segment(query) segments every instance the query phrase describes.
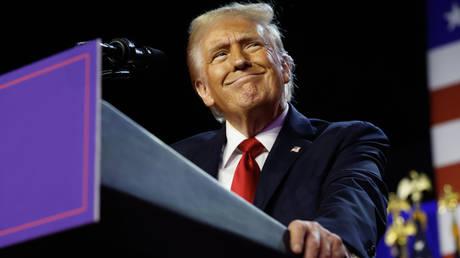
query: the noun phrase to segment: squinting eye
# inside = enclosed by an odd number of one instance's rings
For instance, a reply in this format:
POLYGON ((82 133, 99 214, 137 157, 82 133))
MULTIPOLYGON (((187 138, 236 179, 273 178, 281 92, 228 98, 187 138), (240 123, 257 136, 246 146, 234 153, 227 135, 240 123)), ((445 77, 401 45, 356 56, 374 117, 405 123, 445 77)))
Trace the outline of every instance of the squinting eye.
POLYGON ((257 47, 261 46, 261 44, 257 42, 256 42, 249 44, 248 48, 249 47, 257 47))
POLYGON ((228 53, 224 52, 220 52, 218 53, 213 56, 213 60, 217 59, 218 58, 223 57, 228 53))

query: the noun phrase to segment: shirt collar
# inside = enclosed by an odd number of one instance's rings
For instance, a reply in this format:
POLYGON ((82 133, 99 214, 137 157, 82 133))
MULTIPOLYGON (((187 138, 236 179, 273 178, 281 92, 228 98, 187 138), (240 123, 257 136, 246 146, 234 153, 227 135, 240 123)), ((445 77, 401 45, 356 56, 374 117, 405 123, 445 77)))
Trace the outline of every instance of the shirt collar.
MULTIPOLYGON (((269 152, 273 146, 276 139, 281 129, 287 115, 289 109, 289 105, 286 105, 286 107, 282 114, 277 117, 274 121, 258 134, 254 137, 266 148, 264 149, 269 152)), ((238 150, 237 148, 240 143, 246 139, 246 136, 241 133, 236 129, 226 120, 226 132, 227 142, 222 155, 222 163, 224 168, 234 152, 238 150)))

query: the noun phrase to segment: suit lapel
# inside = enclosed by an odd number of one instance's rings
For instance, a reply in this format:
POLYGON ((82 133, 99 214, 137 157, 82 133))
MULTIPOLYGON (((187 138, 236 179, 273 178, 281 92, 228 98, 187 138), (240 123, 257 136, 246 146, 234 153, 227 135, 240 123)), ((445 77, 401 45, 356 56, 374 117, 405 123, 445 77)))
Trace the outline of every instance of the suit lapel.
POLYGON ((302 116, 291 104, 288 115, 263 167, 257 188, 254 203, 254 205, 263 210, 265 209, 269 201, 280 184, 288 173, 290 167, 294 164, 296 160, 302 153, 306 152, 311 142, 308 139, 313 135, 315 131, 306 117, 302 116))
POLYGON ((223 145, 226 143, 225 124, 221 129, 217 131, 216 135, 209 140, 206 148, 200 151, 201 154, 197 164, 200 164, 200 167, 206 172, 212 176, 217 179, 218 171, 218 167, 220 162, 222 150, 223 145))

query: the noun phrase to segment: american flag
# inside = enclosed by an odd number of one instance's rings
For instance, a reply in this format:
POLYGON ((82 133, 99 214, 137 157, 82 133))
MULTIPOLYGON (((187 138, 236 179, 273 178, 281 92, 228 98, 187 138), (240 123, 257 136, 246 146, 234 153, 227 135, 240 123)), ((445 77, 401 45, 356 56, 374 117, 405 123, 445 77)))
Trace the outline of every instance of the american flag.
MULTIPOLYGON (((445 185, 450 183, 455 191, 460 192, 460 0, 427 0, 428 24, 428 39, 427 60, 428 86, 430 94, 431 128, 431 139, 433 163, 435 177, 436 191, 439 195, 445 185)), ((444 213, 438 215, 439 244, 442 257, 455 257, 458 251, 456 238, 455 229, 459 221, 456 213, 444 213)))

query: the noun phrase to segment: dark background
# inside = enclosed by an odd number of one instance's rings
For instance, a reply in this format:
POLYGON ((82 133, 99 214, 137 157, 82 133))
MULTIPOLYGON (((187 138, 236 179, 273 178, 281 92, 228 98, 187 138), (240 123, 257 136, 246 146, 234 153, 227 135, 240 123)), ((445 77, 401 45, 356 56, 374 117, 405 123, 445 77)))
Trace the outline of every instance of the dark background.
MULTIPOLYGON (((296 62, 296 89, 294 106, 307 116, 333 121, 348 120, 367 120, 380 127, 389 136, 392 146, 389 166, 385 176, 390 190, 395 192, 398 181, 413 169, 433 177, 430 153, 428 92, 426 82, 426 24, 425 3, 421 1, 321 1, 286 0, 273 2, 280 25, 285 36, 285 47, 296 62)), ((13 6, 3 9, 1 47, 2 51, 1 74, 75 46, 77 42, 100 38, 105 42, 118 37, 125 37, 140 45, 146 45, 162 50, 169 59, 160 63, 148 73, 126 81, 103 81, 103 98, 111 103, 168 144, 202 131, 214 129, 219 126, 192 90, 185 62, 188 23, 196 16, 230 1, 199 1, 101 2, 99 6, 95 6, 96 2, 61 2, 50 6, 39 5, 13 6)), ((435 198, 433 192, 424 199, 435 198)))

